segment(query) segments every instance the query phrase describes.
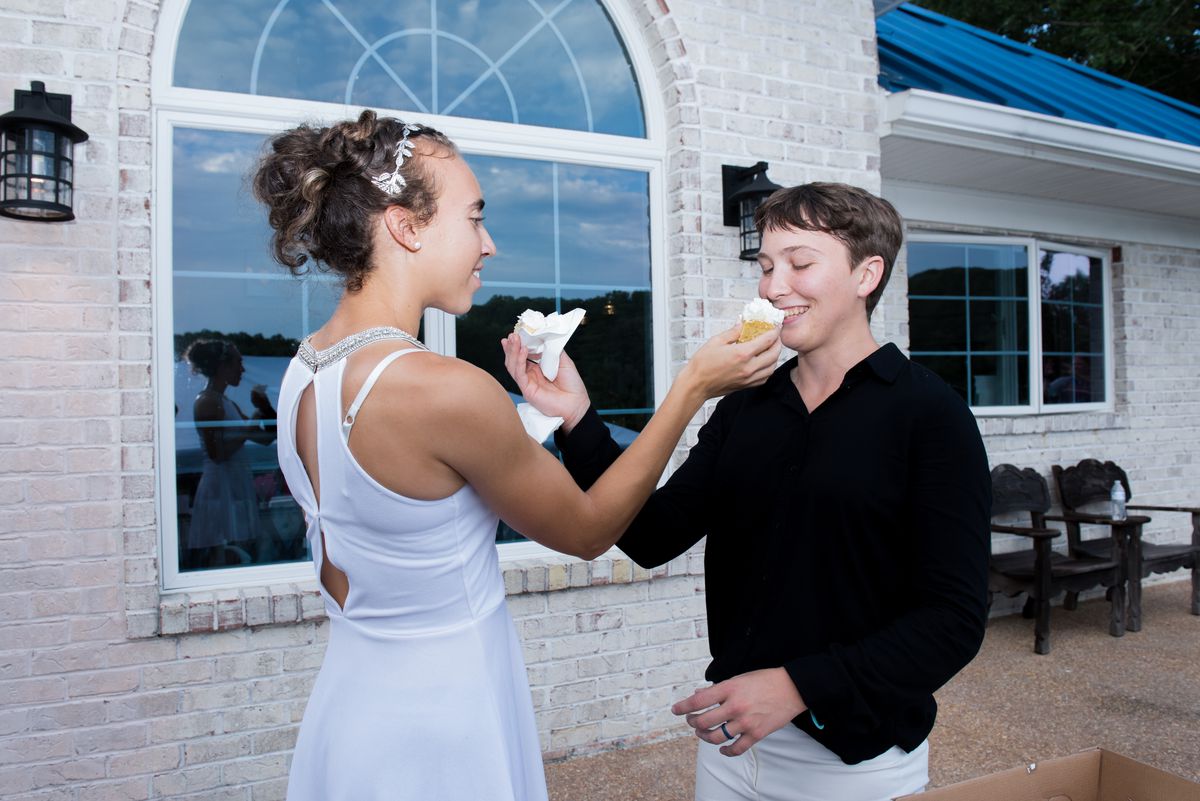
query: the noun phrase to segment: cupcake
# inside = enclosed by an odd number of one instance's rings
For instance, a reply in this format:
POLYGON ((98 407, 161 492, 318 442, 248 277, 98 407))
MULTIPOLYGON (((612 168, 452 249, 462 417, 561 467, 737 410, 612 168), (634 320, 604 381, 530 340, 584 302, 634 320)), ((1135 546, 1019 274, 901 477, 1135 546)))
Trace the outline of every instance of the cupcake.
POLYGON ((755 298, 745 304, 740 317, 742 325, 737 343, 748 341, 782 324, 785 316, 783 311, 775 308, 768 302, 761 298, 755 298))

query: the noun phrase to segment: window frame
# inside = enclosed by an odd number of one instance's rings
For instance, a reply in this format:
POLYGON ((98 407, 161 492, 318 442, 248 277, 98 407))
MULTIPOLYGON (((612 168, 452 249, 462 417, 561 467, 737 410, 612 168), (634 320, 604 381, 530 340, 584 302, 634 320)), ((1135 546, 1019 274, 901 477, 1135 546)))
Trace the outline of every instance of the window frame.
MULTIPOLYGON (((1103 249, 1032 236, 962 234, 932 230, 912 231, 906 236, 905 263, 907 275, 909 268, 907 244, 916 243, 960 245, 1021 245, 1027 250, 1027 314, 1029 322, 1029 375, 1030 401, 1029 405, 969 406, 977 417, 1003 417, 1082 413, 1099 411, 1110 412, 1115 408, 1115 387, 1113 297, 1111 254, 1103 249), (1098 402, 1062 404, 1048 404, 1043 401, 1042 360, 1042 307, 1038 250, 1048 250, 1067 252, 1101 259, 1103 275, 1103 339, 1105 366, 1105 400, 1098 402)), ((906 293, 906 304, 911 328, 911 307, 908 303, 910 295, 906 293)), ((909 353, 913 350, 910 338, 909 353)))
MULTIPOLYGON (((159 586, 163 593, 207 590, 310 581, 312 577, 311 561, 183 572, 179 571, 174 413, 173 226, 173 146, 176 127, 271 135, 303 122, 330 122, 356 116, 363 107, 172 86, 177 43, 190 0, 168 0, 161 11, 159 29, 166 34, 152 56, 151 104, 152 134, 152 334, 151 377, 156 415, 155 426, 156 515, 160 557, 159 586)), ((653 399, 657 409, 669 386, 668 296, 666 208, 666 115, 654 68, 633 12, 610 0, 595 0, 602 3, 630 59, 641 98, 646 138, 638 138, 380 108, 376 110, 440 129, 452 137, 464 153, 633 170, 646 173, 648 184, 653 399)), ((455 354, 455 317, 430 309, 424 319, 427 346, 440 353, 455 354)), ((496 544, 502 562, 545 558, 559 554, 533 541, 496 544)))

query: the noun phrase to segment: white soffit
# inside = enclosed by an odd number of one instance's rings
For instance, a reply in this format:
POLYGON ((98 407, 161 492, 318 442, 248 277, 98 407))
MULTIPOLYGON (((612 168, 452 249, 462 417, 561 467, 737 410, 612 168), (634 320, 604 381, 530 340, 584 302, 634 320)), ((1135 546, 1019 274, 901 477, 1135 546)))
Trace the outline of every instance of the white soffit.
POLYGON ((1098 212, 1172 217, 1162 222, 1169 228, 1200 224, 1200 148, 1151 137, 922 90, 909 90, 888 95, 881 141, 881 169, 884 185, 917 184, 1043 199, 1093 207, 1098 212))

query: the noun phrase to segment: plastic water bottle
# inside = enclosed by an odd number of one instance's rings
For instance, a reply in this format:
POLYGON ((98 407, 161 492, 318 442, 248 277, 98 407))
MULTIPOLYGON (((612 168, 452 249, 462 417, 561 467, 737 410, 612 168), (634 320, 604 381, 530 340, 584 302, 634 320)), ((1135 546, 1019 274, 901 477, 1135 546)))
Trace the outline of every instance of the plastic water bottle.
POLYGON ((1124 488, 1120 481, 1114 481, 1111 491, 1111 516, 1113 520, 1126 520, 1126 496, 1124 488))

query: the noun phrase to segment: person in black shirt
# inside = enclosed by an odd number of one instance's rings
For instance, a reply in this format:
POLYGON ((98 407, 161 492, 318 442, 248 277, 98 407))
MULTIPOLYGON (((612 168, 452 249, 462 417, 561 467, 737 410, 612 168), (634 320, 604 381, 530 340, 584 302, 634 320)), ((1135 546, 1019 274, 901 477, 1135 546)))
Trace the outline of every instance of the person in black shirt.
MULTIPOLYGON (((733 393, 720 401, 684 463, 648 501, 617 544, 642 567, 660 566, 704 538, 711 685, 673 705, 702 739, 697 762, 697 799, 726 799, 874 801, 918 791, 927 783, 929 733, 937 710, 933 693, 973 659, 981 644, 986 623, 990 485, 986 455, 974 418, 963 400, 936 375, 907 359, 894 344, 877 345, 868 320, 883 291, 902 240, 902 222, 891 204, 863 190, 840 184, 808 184, 777 192, 759 208, 756 220, 761 235, 759 295, 787 313, 779 335, 799 355, 780 366, 766 385, 733 393)), ((588 487, 619 454, 568 359, 554 386, 524 367, 524 353, 506 345, 509 369, 535 406, 566 419, 556 439, 570 473, 588 487)))

